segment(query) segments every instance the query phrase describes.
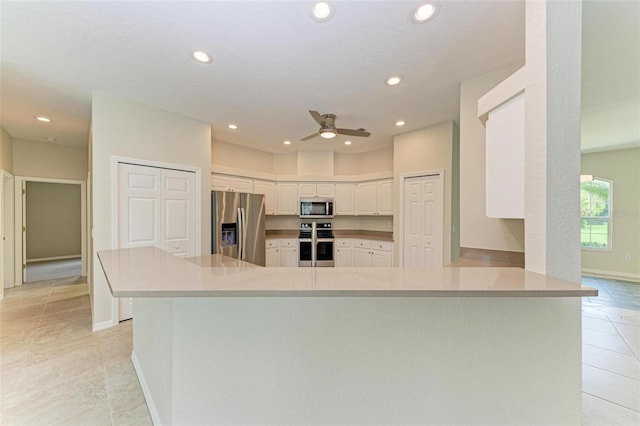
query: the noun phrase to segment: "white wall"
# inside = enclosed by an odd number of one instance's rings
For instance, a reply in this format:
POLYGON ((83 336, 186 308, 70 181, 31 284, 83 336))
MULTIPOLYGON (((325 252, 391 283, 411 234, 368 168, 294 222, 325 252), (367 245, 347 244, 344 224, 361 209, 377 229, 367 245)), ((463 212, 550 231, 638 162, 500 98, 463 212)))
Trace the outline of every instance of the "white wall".
MULTIPOLYGON (((458 195, 453 193, 454 159, 456 131, 456 124, 450 121, 397 136, 394 139, 393 167, 394 183, 394 192, 393 199, 395 223, 394 228, 395 241, 400 242, 400 217, 399 194, 402 174, 438 170, 444 170, 444 251, 443 258, 444 264, 450 263, 452 259, 452 241, 457 241, 457 237, 453 235, 458 230, 459 226, 454 229, 452 220, 458 216, 454 214, 455 204, 452 199, 458 195)), ((394 264, 397 264, 398 252, 398 246, 394 251, 394 264)), ((453 252, 457 254, 457 248, 453 252)))
POLYGON ((486 217, 486 205, 485 192, 486 188, 485 169, 485 128, 478 118, 477 113, 477 103, 478 99, 519 68, 522 64, 513 64, 461 82, 460 109, 460 247, 521 252, 524 252, 524 220, 514 219, 494 219, 486 217))
POLYGON ((352 154, 336 153, 334 158, 335 160, 335 175, 355 175, 373 173, 384 171, 389 171, 393 170, 393 147, 389 147, 373 151, 356 154, 352 154))
POLYGON ((100 92, 94 92, 92 104, 92 187, 93 259, 94 263, 92 287, 93 327, 99 329, 114 325, 117 320, 113 311, 113 299, 96 255, 97 251, 114 248, 112 237, 112 156, 116 156, 196 167, 201 168, 201 243, 202 253, 210 253, 210 184, 211 162, 211 134, 209 125, 186 117, 167 112, 100 92))
POLYGON ((13 161, 14 175, 19 176, 64 179, 75 180, 86 180, 88 163, 86 149, 64 146, 64 145, 35 141, 18 139, 14 139, 13 150, 13 161))

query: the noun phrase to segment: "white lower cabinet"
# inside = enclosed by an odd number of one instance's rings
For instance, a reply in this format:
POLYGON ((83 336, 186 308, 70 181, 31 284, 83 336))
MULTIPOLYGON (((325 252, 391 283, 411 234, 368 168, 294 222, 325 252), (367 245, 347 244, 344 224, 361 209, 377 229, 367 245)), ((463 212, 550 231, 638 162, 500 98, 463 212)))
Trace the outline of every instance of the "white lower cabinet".
POLYGON ((353 256, 352 239, 335 239, 335 267, 349 267, 353 266, 353 256))
POLYGON ((266 241, 266 257, 265 266, 270 267, 298 267, 298 254, 297 239, 270 239, 266 241))
POLYGON ((280 247, 281 251, 280 256, 280 266, 285 267, 298 267, 298 239, 280 239, 280 247))
POLYGON ((393 242, 371 240, 353 239, 353 266, 358 267, 389 267, 393 266, 393 242))

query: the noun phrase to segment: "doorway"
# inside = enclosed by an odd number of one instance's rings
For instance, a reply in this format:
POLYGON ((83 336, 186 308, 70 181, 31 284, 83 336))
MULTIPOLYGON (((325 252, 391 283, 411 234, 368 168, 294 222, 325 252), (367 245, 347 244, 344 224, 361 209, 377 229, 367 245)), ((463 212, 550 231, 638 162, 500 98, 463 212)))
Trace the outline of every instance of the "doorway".
POLYGON ((15 247, 16 285, 32 282, 70 277, 86 276, 86 185, 84 181, 22 177, 16 177, 15 182, 15 247))
POLYGON ((402 207, 402 240, 401 245, 402 249, 401 258, 402 266, 409 267, 443 266, 444 244, 444 215, 443 172, 432 172, 417 175, 403 176, 402 207))

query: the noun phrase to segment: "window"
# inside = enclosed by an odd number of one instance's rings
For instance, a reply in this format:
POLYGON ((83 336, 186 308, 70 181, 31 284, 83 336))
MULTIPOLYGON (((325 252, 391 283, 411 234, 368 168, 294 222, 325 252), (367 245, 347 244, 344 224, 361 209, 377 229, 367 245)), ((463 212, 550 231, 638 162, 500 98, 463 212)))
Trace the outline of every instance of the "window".
POLYGON ((607 250, 611 249, 611 220, 612 182, 608 180, 597 178, 581 183, 581 244, 582 248, 591 249, 602 249, 607 250))

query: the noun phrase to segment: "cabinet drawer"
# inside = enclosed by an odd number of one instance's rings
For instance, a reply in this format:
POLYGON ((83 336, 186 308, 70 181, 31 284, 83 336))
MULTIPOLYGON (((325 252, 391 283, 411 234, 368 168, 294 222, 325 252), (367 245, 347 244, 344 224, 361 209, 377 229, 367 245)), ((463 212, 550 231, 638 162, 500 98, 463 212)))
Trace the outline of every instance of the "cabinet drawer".
POLYGON ((281 239, 280 242, 280 247, 297 247, 298 243, 298 240, 296 239, 281 239))
POLYGON ((371 241, 371 248, 377 250, 391 252, 393 248, 393 243, 388 241, 371 241))
POLYGON ((337 248, 338 247, 351 247, 352 245, 352 240, 350 239, 344 239, 340 238, 342 239, 337 239, 335 240, 337 248))
POLYGON ((266 242, 266 248, 275 248, 280 247, 280 240, 278 239, 267 239, 266 242))
POLYGON ((362 248, 367 248, 367 249, 371 248, 371 242, 370 240, 354 239, 353 242, 353 247, 362 248))

